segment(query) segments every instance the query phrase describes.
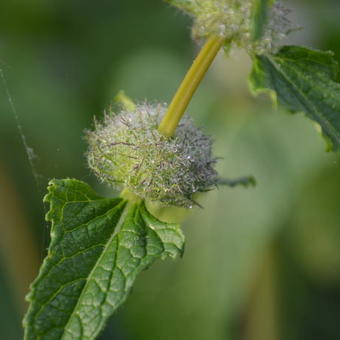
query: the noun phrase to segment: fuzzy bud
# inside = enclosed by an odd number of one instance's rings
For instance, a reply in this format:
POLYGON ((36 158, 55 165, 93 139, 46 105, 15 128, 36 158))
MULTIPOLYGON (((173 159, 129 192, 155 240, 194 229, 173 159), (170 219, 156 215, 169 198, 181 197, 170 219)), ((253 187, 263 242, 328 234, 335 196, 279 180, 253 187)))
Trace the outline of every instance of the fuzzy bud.
POLYGON ((168 138, 160 134, 158 130, 158 125, 166 110, 166 106, 161 104, 155 105, 144 104, 137 105, 134 111, 123 110, 117 114, 110 112, 106 114, 102 123, 95 122, 95 130, 86 132, 86 136, 89 146, 87 157, 89 166, 100 179, 117 189, 126 188, 138 196, 148 201, 156 201, 164 204, 188 208, 194 204, 194 194, 209 190, 218 183, 218 177, 214 167, 216 160, 212 155, 212 140, 195 127, 191 118, 185 116, 179 125, 173 138, 168 138))
POLYGON ((237 46, 258 54, 263 54, 269 52, 275 52, 278 46, 278 42, 289 34, 293 28, 291 23, 287 18, 289 11, 279 3, 274 4, 270 9, 269 18, 264 35, 259 41, 254 42, 252 39, 252 17, 254 1, 250 0, 168 0, 169 3, 181 9, 186 13, 193 17, 193 25, 192 32, 194 39, 205 38, 212 35, 222 36, 227 41, 231 41, 237 46))

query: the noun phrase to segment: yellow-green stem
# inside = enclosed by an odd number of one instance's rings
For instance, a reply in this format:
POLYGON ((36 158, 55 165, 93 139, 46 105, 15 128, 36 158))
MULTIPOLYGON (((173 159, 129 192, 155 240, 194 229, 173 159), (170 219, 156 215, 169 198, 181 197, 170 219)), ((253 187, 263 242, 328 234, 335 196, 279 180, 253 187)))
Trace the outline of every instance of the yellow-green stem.
POLYGON ((224 43, 224 38, 216 36, 211 36, 206 42, 195 60, 177 91, 168 109, 168 110, 160 124, 158 129, 160 133, 168 137, 173 136, 178 125, 192 97, 214 59, 224 43))

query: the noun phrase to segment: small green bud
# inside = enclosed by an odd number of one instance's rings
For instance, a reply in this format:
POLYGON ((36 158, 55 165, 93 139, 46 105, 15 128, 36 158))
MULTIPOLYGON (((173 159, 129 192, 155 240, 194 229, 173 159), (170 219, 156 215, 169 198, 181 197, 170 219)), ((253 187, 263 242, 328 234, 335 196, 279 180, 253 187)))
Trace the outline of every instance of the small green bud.
POLYGON ((280 3, 276 3, 270 8, 268 20, 263 37, 257 41, 253 41, 252 36, 252 25, 254 0, 166 0, 171 4, 181 9, 193 18, 193 23, 192 34, 195 39, 206 38, 212 35, 220 36, 237 46, 245 49, 250 52, 257 54, 262 54, 275 51, 278 46, 278 42, 292 31, 292 26, 290 22, 287 18, 289 11, 283 7, 280 3))
POLYGON ((95 122, 95 130, 86 132, 86 138, 89 144, 87 156, 89 166, 101 181, 105 182, 117 189, 127 189, 139 197, 148 201, 156 201, 168 205, 190 208, 195 203, 194 198, 195 193, 208 191, 218 183, 218 177, 214 167, 216 160, 212 155, 212 140, 195 127, 191 118, 185 116, 179 125, 173 138, 168 138, 160 134, 158 130, 159 123, 166 111, 166 106, 161 104, 155 105, 144 104, 136 106, 135 111, 123 110, 117 114, 110 112, 106 114, 102 123, 95 122))

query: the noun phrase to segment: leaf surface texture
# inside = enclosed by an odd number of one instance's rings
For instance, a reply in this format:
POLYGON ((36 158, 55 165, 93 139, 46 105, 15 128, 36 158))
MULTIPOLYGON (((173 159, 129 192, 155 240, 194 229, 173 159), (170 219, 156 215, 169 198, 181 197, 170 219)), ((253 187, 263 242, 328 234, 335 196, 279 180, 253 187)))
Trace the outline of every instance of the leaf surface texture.
POLYGON ((46 220, 51 222, 51 241, 47 256, 44 261, 37 278, 32 285, 28 299, 30 306, 24 321, 26 330, 24 339, 61 339, 65 340, 94 339, 102 329, 109 316, 125 301, 138 274, 149 266, 158 258, 175 257, 183 253, 184 237, 178 225, 164 223, 151 216, 142 203, 132 204, 120 198, 111 199, 100 197, 85 183, 71 179, 51 180, 45 200, 51 205, 46 220))
POLYGON ((269 92, 274 100, 293 113, 298 112, 303 112, 312 120, 320 125, 323 134, 327 140, 331 150, 338 150, 340 146, 340 85, 337 81, 338 71, 338 66, 331 52, 324 52, 311 50, 303 47, 295 46, 284 46, 278 53, 271 55, 256 56, 254 59, 254 66, 250 78, 251 89, 256 93, 261 92, 269 92))

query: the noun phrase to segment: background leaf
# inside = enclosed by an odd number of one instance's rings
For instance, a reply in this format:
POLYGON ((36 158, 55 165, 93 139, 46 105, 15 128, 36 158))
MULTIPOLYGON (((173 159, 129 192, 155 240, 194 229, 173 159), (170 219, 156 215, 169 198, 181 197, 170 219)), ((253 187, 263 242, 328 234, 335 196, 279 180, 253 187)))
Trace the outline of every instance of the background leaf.
POLYGON ((184 238, 178 226, 163 223, 157 220, 148 213, 142 204, 130 204, 120 198, 108 199, 100 197, 86 184, 77 180, 68 179, 64 180, 52 180, 49 185, 49 193, 45 199, 50 205, 50 210, 47 215, 47 220, 52 222, 51 237, 51 245, 38 277, 33 284, 28 299, 31 304, 24 322, 26 329, 26 339, 93 339, 103 327, 107 319, 126 299, 138 273, 149 266, 156 258, 174 257, 183 251, 184 238))
POLYGON ((318 123, 321 127, 323 134, 329 142, 329 148, 336 151, 340 146, 340 85, 337 81, 338 64, 334 61, 332 52, 325 52, 310 50, 306 48, 297 46, 284 46, 276 55, 255 56, 253 69, 250 78, 251 87, 254 93, 268 92, 272 95, 273 99, 277 101, 291 112, 304 112, 309 118, 318 123))

